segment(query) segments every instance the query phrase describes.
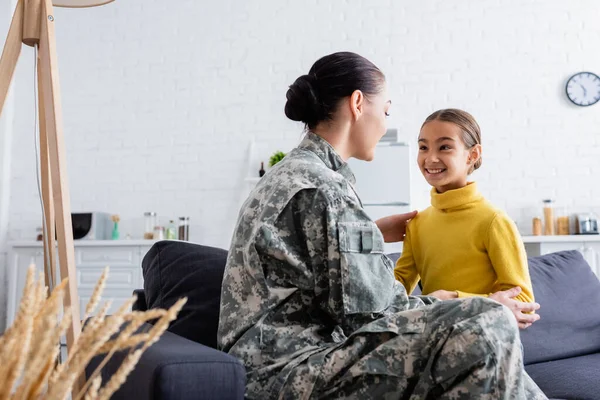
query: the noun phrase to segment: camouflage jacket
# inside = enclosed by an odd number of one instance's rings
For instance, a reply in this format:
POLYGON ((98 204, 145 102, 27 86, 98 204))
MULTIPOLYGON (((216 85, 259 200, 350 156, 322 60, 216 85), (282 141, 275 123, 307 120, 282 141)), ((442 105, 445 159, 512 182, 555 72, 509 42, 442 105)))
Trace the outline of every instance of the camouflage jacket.
POLYGON ((432 298, 407 296, 405 289, 393 276, 393 264, 383 252, 383 236, 375 223, 367 216, 353 187, 354 177, 349 167, 326 141, 313 133, 308 133, 303 142, 265 175, 242 207, 232 241, 223 280, 218 337, 219 347, 242 360, 248 371, 248 396, 279 392, 291 370, 311 356, 343 343, 349 335, 358 330, 393 332, 421 323, 417 317, 403 320, 405 326, 401 327, 384 316, 421 306, 434 301, 432 298))

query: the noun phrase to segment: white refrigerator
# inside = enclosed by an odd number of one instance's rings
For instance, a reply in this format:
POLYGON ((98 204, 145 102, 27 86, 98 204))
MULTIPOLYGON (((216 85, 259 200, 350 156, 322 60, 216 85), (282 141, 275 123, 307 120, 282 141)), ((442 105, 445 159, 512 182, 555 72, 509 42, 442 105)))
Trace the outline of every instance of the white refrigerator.
MULTIPOLYGON (((383 142, 377 145, 374 161, 368 162, 352 159, 348 162, 356 178, 355 188, 368 215, 374 220, 390 215, 411 211, 410 204, 410 148, 406 143, 383 142)), ((402 251, 402 243, 386 243, 385 249, 386 253, 402 251)))

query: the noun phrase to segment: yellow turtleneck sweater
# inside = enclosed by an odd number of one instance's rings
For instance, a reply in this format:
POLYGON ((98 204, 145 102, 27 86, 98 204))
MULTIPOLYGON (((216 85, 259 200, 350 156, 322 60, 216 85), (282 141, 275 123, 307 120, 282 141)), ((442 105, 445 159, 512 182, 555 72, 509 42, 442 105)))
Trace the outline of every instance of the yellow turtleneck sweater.
POLYGON ((519 286, 523 289, 516 299, 525 302, 533 302, 534 298, 524 245, 515 225, 505 213, 495 208, 481 196, 475 183, 470 183, 465 187, 439 194, 434 187, 431 192, 431 206, 416 216, 408 225, 402 253, 395 267, 395 276, 405 287, 408 293, 412 293, 420 278, 423 286, 422 294, 428 294, 440 289, 458 292, 458 297, 479 296, 486 296, 494 292, 519 286))

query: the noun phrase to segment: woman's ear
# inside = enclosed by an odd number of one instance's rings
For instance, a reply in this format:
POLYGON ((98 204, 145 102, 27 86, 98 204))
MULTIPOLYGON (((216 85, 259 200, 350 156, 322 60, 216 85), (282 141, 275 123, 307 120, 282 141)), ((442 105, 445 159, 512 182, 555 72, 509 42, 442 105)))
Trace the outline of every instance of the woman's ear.
POLYGON ((355 90, 350 97, 350 107, 354 122, 361 116, 363 112, 364 103, 365 99, 363 93, 359 90, 355 90))
POLYGON ((476 144, 471 148, 469 150, 469 155, 468 162, 470 165, 474 165, 481 157, 482 151, 482 147, 480 144, 476 144))

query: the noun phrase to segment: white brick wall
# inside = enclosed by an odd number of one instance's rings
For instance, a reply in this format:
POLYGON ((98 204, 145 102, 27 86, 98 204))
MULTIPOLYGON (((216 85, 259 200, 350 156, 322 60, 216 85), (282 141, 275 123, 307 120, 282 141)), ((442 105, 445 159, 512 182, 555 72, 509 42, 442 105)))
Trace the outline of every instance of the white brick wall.
MULTIPOLYGON (((422 120, 434 109, 459 106, 473 113, 483 127, 484 163, 477 177, 485 194, 528 229, 530 220, 521 210, 539 205, 541 198, 552 197, 572 207, 600 206, 600 104, 589 108, 572 107, 563 94, 567 76, 583 69, 600 73, 600 32, 597 28, 600 12, 597 0, 503 1, 441 1, 404 2, 388 0, 304 1, 218 1, 119 1, 100 8, 75 10, 59 9, 55 11, 72 210, 101 210, 120 214, 124 220, 122 234, 141 235, 141 213, 151 209, 164 216, 190 215, 192 223, 191 234, 193 241, 227 247, 246 174, 246 150, 251 136, 261 140, 298 137, 301 126, 286 120, 283 111, 286 87, 321 55, 340 50, 353 50, 371 59, 387 74, 393 106, 389 126, 398 128, 404 139, 414 141, 422 120)), ((33 238, 40 219, 39 202, 34 182, 32 52, 26 48, 17 72, 10 209, 10 238, 33 238)), ((428 204, 428 187, 414 167, 414 205, 419 208, 428 204)))

